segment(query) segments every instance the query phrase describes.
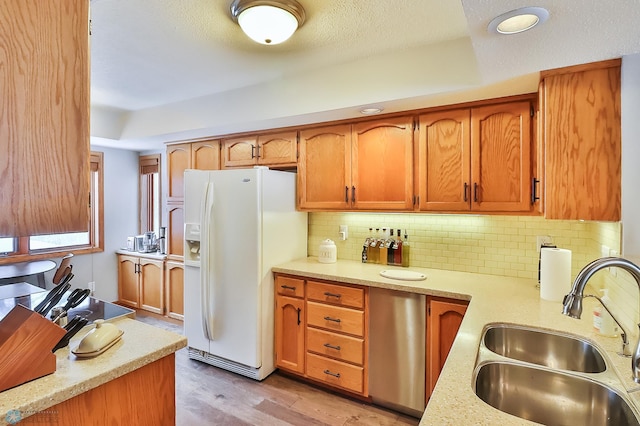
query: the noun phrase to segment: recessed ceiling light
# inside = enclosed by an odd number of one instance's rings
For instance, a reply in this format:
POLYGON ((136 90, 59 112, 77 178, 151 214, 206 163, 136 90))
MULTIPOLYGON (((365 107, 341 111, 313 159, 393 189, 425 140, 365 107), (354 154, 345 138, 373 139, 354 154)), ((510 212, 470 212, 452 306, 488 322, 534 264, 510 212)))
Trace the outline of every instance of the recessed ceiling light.
POLYGON ((516 34, 530 29, 541 23, 545 22, 549 18, 549 13, 546 9, 539 7, 523 7, 500 15, 492 20, 488 27, 489 32, 496 32, 500 34, 516 34))
POLYGON ((383 111, 383 108, 375 107, 370 107, 368 108, 364 108, 360 110, 361 113, 367 115, 371 114, 375 114, 379 113, 383 111))

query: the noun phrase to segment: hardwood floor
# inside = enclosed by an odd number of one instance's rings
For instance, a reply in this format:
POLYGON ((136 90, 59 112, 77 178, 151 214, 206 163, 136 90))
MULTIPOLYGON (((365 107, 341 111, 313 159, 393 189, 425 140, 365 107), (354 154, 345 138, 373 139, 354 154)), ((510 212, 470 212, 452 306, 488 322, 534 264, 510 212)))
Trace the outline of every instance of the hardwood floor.
MULTIPOLYGON (((186 347, 176 353, 176 424, 180 426, 203 425, 296 425, 417 425, 419 420, 405 415, 344 397, 314 386, 294 380, 281 374, 277 371, 261 382, 256 381, 188 358, 186 347)), ((137 311, 137 319, 155 326, 182 334, 182 323, 178 321, 168 320, 153 314, 137 311)))

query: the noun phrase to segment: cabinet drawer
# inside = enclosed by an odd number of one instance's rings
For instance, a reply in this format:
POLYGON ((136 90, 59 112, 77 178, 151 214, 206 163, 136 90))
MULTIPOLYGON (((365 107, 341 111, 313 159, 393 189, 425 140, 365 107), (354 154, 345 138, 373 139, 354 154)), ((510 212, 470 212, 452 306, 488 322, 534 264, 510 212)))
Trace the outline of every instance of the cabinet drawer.
POLYGON ((278 276, 275 283, 276 289, 278 294, 288 296, 297 297, 301 298, 304 297, 304 280, 295 278, 282 276, 278 276))
POLYGON ((307 353, 306 362, 307 360, 307 376, 323 382, 358 393, 363 393, 364 368, 348 364, 309 353, 307 353))
POLYGON ((363 365, 364 357, 364 341, 361 339, 312 328, 307 328, 307 350, 316 353, 356 364, 363 365))
POLYGON ((364 308, 364 289, 324 283, 311 281, 307 281, 307 285, 308 299, 318 301, 344 306, 359 308, 364 308))
POLYGON ((307 325, 313 326, 363 337, 364 333, 364 312, 352 309, 312 302, 307 301, 307 325))

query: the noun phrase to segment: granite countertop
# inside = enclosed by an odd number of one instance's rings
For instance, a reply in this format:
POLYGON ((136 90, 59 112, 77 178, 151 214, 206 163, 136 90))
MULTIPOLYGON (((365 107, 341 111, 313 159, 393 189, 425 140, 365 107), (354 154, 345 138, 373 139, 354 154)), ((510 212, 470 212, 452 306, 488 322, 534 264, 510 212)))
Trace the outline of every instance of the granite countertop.
POLYGON ((120 249, 116 250, 116 254, 128 255, 156 260, 164 260, 168 257, 166 254, 162 254, 158 251, 154 252, 142 252, 127 250, 125 247, 120 249))
POLYGON ((87 326, 75 335, 69 346, 55 352, 57 359, 57 368, 54 373, 5 391, 0 393, 0 424, 7 424, 4 415, 11 410, 19 410, 23 415, 44 410, 73 397, 117 378, 173 353, 186 346, 187 340, 184 336, 127 318, 120 318, 110 322, 125 333, 117 343, 102 354, 94 358, 82 359, 78 358, 70 352, 93 326, 87 326))
MULTIPOLYGON (((616 355, 622 346, 620 337, 604 337, 594 333, 590 313, 595 305, 593 299, 585 299, 582 320, 573 319, 561 313, 562 303, 541 300, 535 280, 412 267, 407 269, 425 274, 428 278, 423 281, 403 281, 381 277, 378 273, 384 269, 401 269, 405 268, 343 260, 330 264, 319 263, 316 258, 309 257, 272 267, 273 272, 289 274, 318 279, 405 291, 470 301, 468 308, 439 379, 419 425, 463 424, 468 425, 516 425, 533 423, 502 412, 486 404, 475 395, 472 383, 481 334, 485 325, 494 322, 528 325, 575 334, 596 343, 608 359, 610 365, 620 380, 622 391, 634 391, 627 395, 636 408, 640 407, 640 391, 631 378, 630 359, 616 355)), ((636 341, 631 337, 632 344, 636 341)))

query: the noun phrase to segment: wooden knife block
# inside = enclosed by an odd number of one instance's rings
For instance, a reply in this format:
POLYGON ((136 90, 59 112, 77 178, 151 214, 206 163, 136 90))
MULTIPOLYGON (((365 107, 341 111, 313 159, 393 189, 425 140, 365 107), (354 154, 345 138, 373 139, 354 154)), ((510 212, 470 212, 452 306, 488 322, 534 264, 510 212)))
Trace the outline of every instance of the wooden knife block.
POLYGON ((52 349, 65 334, 65 330, 41 315, 21 305, 16 305, 0 322, 0 392, 52 373, 56 371, 56 356, 52 353, 52 349))

